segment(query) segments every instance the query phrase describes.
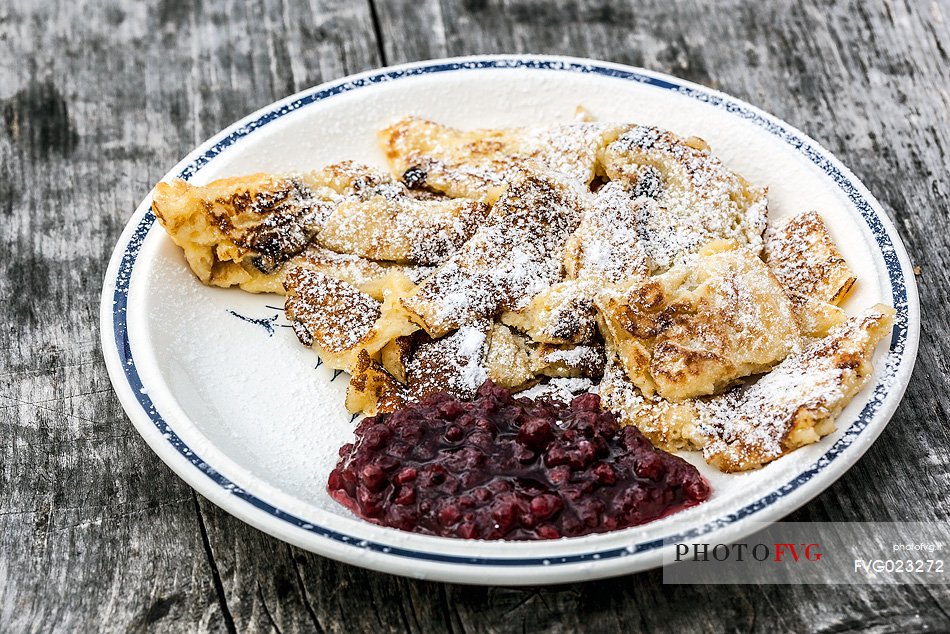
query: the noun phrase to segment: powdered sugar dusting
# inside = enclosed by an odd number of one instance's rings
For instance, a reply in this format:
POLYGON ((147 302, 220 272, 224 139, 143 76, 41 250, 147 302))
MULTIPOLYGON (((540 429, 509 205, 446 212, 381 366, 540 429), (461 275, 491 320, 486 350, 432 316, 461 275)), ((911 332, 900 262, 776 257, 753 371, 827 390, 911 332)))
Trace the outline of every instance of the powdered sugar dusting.
POLYGON ((478 388, 489 377, 483 363, 487 352, 487 332, 490 326, 489 322, 483 321, 476 324, 460 328, 450 335, 437 339, 428 339, 419 344, 406 365, 407 386, 410 396, 415 400, 437 391, 449 391, 461 398, 472 398, 478 388))
POLYGON ((427 265, 439 264, 471 237, 488 212, 487 205, 471 200, 440 197, 419 200, 398 182, 391 185, 401 190, 397 196, 378 194, 365 200, 347 201, 337 207, 317 237, 319 243, 338 252, 350 253, 378 260, 396 261, 427 265))
POLYGON ((790 293, 816 299, 822 302, 835 302, 848 291, 856 279, 832 240, 818 212, 808 211, 789 218, 778 226, 772 227, 766 232, 765 253, 768 264, 777 278, 790 293))
POLYGON ((322 273, 299 267, 290 273, 287 280, 288 293, 285 304, 286 314, 301 342, 307 345, 316 345, 329 353, 339 353, 353 349, 370 336, 376 321, 380 316, 380 303, 351 285, 322 273))
POLYGON ((580 377, 578 378, 555 378, 545 383, 541 383, 518 394, 519 397, 525 397, 533 399, 545 398, 568 402, 575 396, 582 393, 594 390, 595 384, 591 379, 580 377))
POLYGON ((616 134, 630 126, 623 124, 588 123, 571 124, 546 128, 530 128, 525 131, 527 139, 525 144, 529 150, 529 156, 550 168, 586 185, 593 177, 597 154, 609 135, 616 134))
POLYGON ((487 220, 471 239, 432 275, 421 283, 417 292, 402 301, 405 306, 423 319, 430 333, 441 334, 479 319, 490 317, 502 310, 518 310, 527 306, 531 298, 561 278, 561 254, 568 236, 576 229, 580 221, 579 195, 574 187, 563 183, 562 177, 550 174, 546 176, 530 172, 519 172, 510 184, 505 194, 495 205, 487 220))
POLYGON ((725 470, 752 469, 777 458, 787 451, 817 439, 833 430, 834 419, 851 398, 863 385, 871 373, 870 357, 879 340, 889 331, 894 309, 875 307, 835 328, 827 337, 790 356, 768 373, 749 386, 736 388, 720 396, 700 402, 700 432, 710 440, 703 450, 706 458, 725 470))
POLYGON ((832 367, 808 367, 801 355, 791 357, 745 390, 735 390, 704 404, 701 431, 715 439, 704 448, 708 458, 725 451, 728 446, 739 446, 742 453, 759 455, 773 459, 783 454, 783 442, 789 431, 800 408, 807 407, 827 416, 831 414, 832 406, 845 397, 842 387, 845 371, 832 367))
POLYGON ((578 278, 591 275, 601 277, 610 282, 619 283, 633 278, 647 275, 651 269, 644 243, 648 236, 642 222, 641 211, 651 200, 643 196, 635 196, 635 192, 618 181, 612 181, 600 188, 587 207, 582 224, 571 240, 566 258, 573 261, 573 277, 578 278))
MULTIPOLYGON (((459 244, 463 246, 401 301, 432 337, 446 336, 420 343, 405 369, 409 386, 418 395, 431 388, 450 389, 464 397, 486 379, 486 334, 501 311, 522 312, 534 298, 561 282, 567 286, 549 299, 559 306, 576 295, 589 299, 583 283, 589 276, 616 284, 697 263, 699 249, 714 239, 726 239, 749 248, 757 258, 761 248, 766 209, 765 193, 722 166, 701 139, 684 139, 650 126, 588 124, 466 133, 423 122, 429 142, 441 135, 466 141, 450 149, 461 162, 441 161, 443 171, 463 176, 482 170, 483 182, 499 186, 500 197, 486 222, 470 240, 473 215, 452 206, 460 203, 423 189, 440 189, 429 173, 415 166, 404 174, 405 185, 386 175, 343 175, 341 183, 330 183, 342 194, 318 241, 345 253, 381 260, 440 264, 459 244), (599 165, 613 181, 593 184, 594 196, 585 189, 599 165), (371 214, 341 213, 348 203, 371 214)), ((722 423, 706 450, 717 442, 732 443, 743 434, 720 421, 709 423, 717 407, 729 409, 734 420, 751 417, 758 393, 783 389, 793 405, 798 400, 796 375, 785 378, 779 371, 745 389, 701 402, 706 434, 713 437, 712 426, 722 423), (725 403, 741 391, 744 400, 725 403)), ((319 332, 309 332, 299 315, 294 324, 314 339, 327 339, 333 348, 357 346, 368 326, 363 318, 342 325, 310 319, 319 332)), ((758 297, 740 286, 726 284, 720 300, 736 308, 732 317, 738 339, 762 325, 754 312, 758 297)), ((532 357, 561 368, 559 376, 590 359, 586 347, 547 349, 532 357)), ((827 376, 815 376, 811 387, 842 384, 847 377, 830 369, 827 376)), ((554 342, 591 340, 584 338, 537 339, 529 345, 538 350, 554 342)), ((768 455, 776 450, 751 434, 747 442, 768 455)), ((741 374, 727 376, 705 394, 718 390, 741 374)), ((679 372, 686 361, 670 358, 670 372, 679 372)), ((832 402, 846 400, 850 395, 823 395, 832 402)), ((318 303, 330 298, 308 289, 318 303)), ((773 398, 774 409, 792 407, 773 398)), ((350 297, 349 288, 341 285, 340 295, 350 297)), ((753 363, 743 372, 754 372, 759 367, 753 363)), ((762 425, 756 431, 771 436, 762 425)))
POLYGON ((657 269, 664 270, 678 262, 685 262, 701 247, 713 239, 728 239, 747 246, 757 254, 762 248, 762 234, 766 225, 767 202, 765 189, 754 187, 726 168, 704 148, 704 141, 690 139, 684 140, 667 131, 648 126, 636 126, 606 147, 603 153, 604 169, 612 179, 623 179, 638 183, 659 173, 661 182, 657 188, 652 182, 642 185, 654 202, 644 206, 641 217, 646 251, 657 269))

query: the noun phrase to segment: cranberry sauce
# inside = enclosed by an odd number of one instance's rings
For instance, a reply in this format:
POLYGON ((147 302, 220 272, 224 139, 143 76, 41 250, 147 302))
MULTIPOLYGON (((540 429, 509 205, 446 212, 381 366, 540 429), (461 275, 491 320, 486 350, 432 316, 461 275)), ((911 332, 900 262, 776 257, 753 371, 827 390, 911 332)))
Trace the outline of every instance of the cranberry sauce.
POLYGON ((570 404, 513 397, 509 391, 487 382, 481 386, 474 401, 462 403, 447 393, 437 393, 395 412, 364 419, 355 430, 357 441, 340 448, 340 461, 329 477, 328 490, 333 498, 363 518, 382 525, 425 534, 478 539, 550 539, 610 531, 648 522, 709 498, 710 486, 694 467, 683 460, 655 448, 633 425, 620 429, 613 414, 600 410, 600 398, 594 394, 578 395, 570 404))

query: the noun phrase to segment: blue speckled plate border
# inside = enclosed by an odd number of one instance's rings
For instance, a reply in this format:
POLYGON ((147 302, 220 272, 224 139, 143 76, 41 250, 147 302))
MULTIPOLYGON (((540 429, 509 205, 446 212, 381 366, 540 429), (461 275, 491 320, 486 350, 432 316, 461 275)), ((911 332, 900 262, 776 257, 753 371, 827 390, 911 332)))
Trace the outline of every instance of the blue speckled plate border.
MULTIPOLYGON (((437 60, 402 68, 385 69, 312 89, 243 123, 182 168, 177 176, 188 180, 229 146, 264 126, 300 108, 351 91, 419 75, 483 69, 518 69, 597 74, 641 83, 689 96, 748 120, 797 150, 832 178, 860 212, 878 244, 890 278, 893 304, 898 311, 889 350, 901 365, 915 361, 917 326, 910 330, 907 277, 899 259, 899 252, 875 207, 853 182, 853 178, 825 151, 801 133, 750 106, 712 90, 647 71, 587 60, 536 56, 488 57, 437 60)), ((728 526, 762 511, 803 486, 826 468, 860 437, 880 408, 892 387, 886 379, 875 385, 870 399, 848 431, 815 464, 767 495, 734 512, 693 529, 625 547, 553 557, 467 557, 409 549, 361 539, 304 520, 239 487, 208 464, 183 441, 161 416, 141 382, 131 350, 126 324, 129 283, 143 241, 156 220, 151 210, 147 211, 124 246, 119 243, 122 255, 114 278, 106 280, 105 290, 115 287, 109 299, 112 332, 106 334, 103 320, 103 344, 110 334, 121 363, 123 376, 143 411, 170 445, 187 461, 218 486, 278 520, 328 539, 392 556, 468 566, 549 566, 610 559, 655 550, 667 544, 688 540, 728 526)), ((911 287, 916 307, 916 286, 911 287)))

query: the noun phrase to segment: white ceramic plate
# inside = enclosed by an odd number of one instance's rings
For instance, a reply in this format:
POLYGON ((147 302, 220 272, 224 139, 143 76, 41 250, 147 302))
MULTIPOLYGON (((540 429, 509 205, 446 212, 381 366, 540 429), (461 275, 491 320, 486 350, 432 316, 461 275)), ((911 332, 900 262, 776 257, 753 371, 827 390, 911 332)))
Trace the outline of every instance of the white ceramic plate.
POLYGON ((166 175, 203 183, 219 177, 255 172, 312 169, 336 160, 353 159, 385 166, 373 133, 391 118, 410 113, 465 127, 553 123, 570 120, 580 103, 598 119, 652 124, 706 139, 725 162, 755 183, 768 186, 772 219, 807 209, 819 209, 860 281, 845 307, 853 313, 880 301, 898 308, 893 336, 877 350, 875 376, 838 419, 838 432, 752 473, 725 476, 689 455, 710 481, 715 495, 706 503, 642 527, 588 537, 538 542, 475 542, 410 534, 361 521, 329 498, 324 486, 340 446, 351 439, 353 425, 343 406, 346 377, 330 371, 284 327, 281 298, 203 287, 190 273, 181 254, 154 220, 148 196, 135 212, 118 243, 106 275, 101 304, 102 343, 110 376, 127 414, 149 445, 176 473, 207 498, 253 526, 300 547, 356 565, 403 575, 458 582, 501 584, 551 583, 616 575, 658 566, 669 543, 684 540, 718 543, 738 539, 763 522, 778 520, 821 492, 856 462, 880 433, 897 406, 911 374, 917 348, 919 309, 914 277, 900 239, 876 200, 831 154, 796 129, 734 98, 669 76, 610 63, 557 57, 507 56, 438 60, 369 72, 313 88, 266 107, 211 138, 166 175))

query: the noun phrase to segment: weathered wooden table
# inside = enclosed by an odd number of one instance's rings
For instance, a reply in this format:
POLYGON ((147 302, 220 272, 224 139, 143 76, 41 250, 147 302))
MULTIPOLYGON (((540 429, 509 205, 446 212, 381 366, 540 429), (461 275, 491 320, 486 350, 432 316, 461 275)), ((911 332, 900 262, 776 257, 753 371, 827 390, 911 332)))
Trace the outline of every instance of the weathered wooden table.
POLYGON ((4 0, 0 5, 0 613, 0 631, 416 631, 889 631, 950 630, 948 587, 662 586, 660 572, 561 587, 509 589, 417 582, 361 570, 295 549, 246 526, 196 495, 152 454, 127 421, 110 387, 98 343, 97 303, 107 259, 130 212, 161 175, 193 146, 235 119, 291 92, 357 71, 417 59, 486 52, 547 52, 600 58, 661 70, 717 88, 752 102, 805 130, 844 160, 880 199, 896 223, 919 271, 924 321, 918 366, 903 403, 881 439, 845 477, 793 516, 798 520, 949 520, 950 476, 948 301, 950 257, 950 1, 905 0, 705 2, 698 0, 544 2, 540 0, 269 1, 4 0))

